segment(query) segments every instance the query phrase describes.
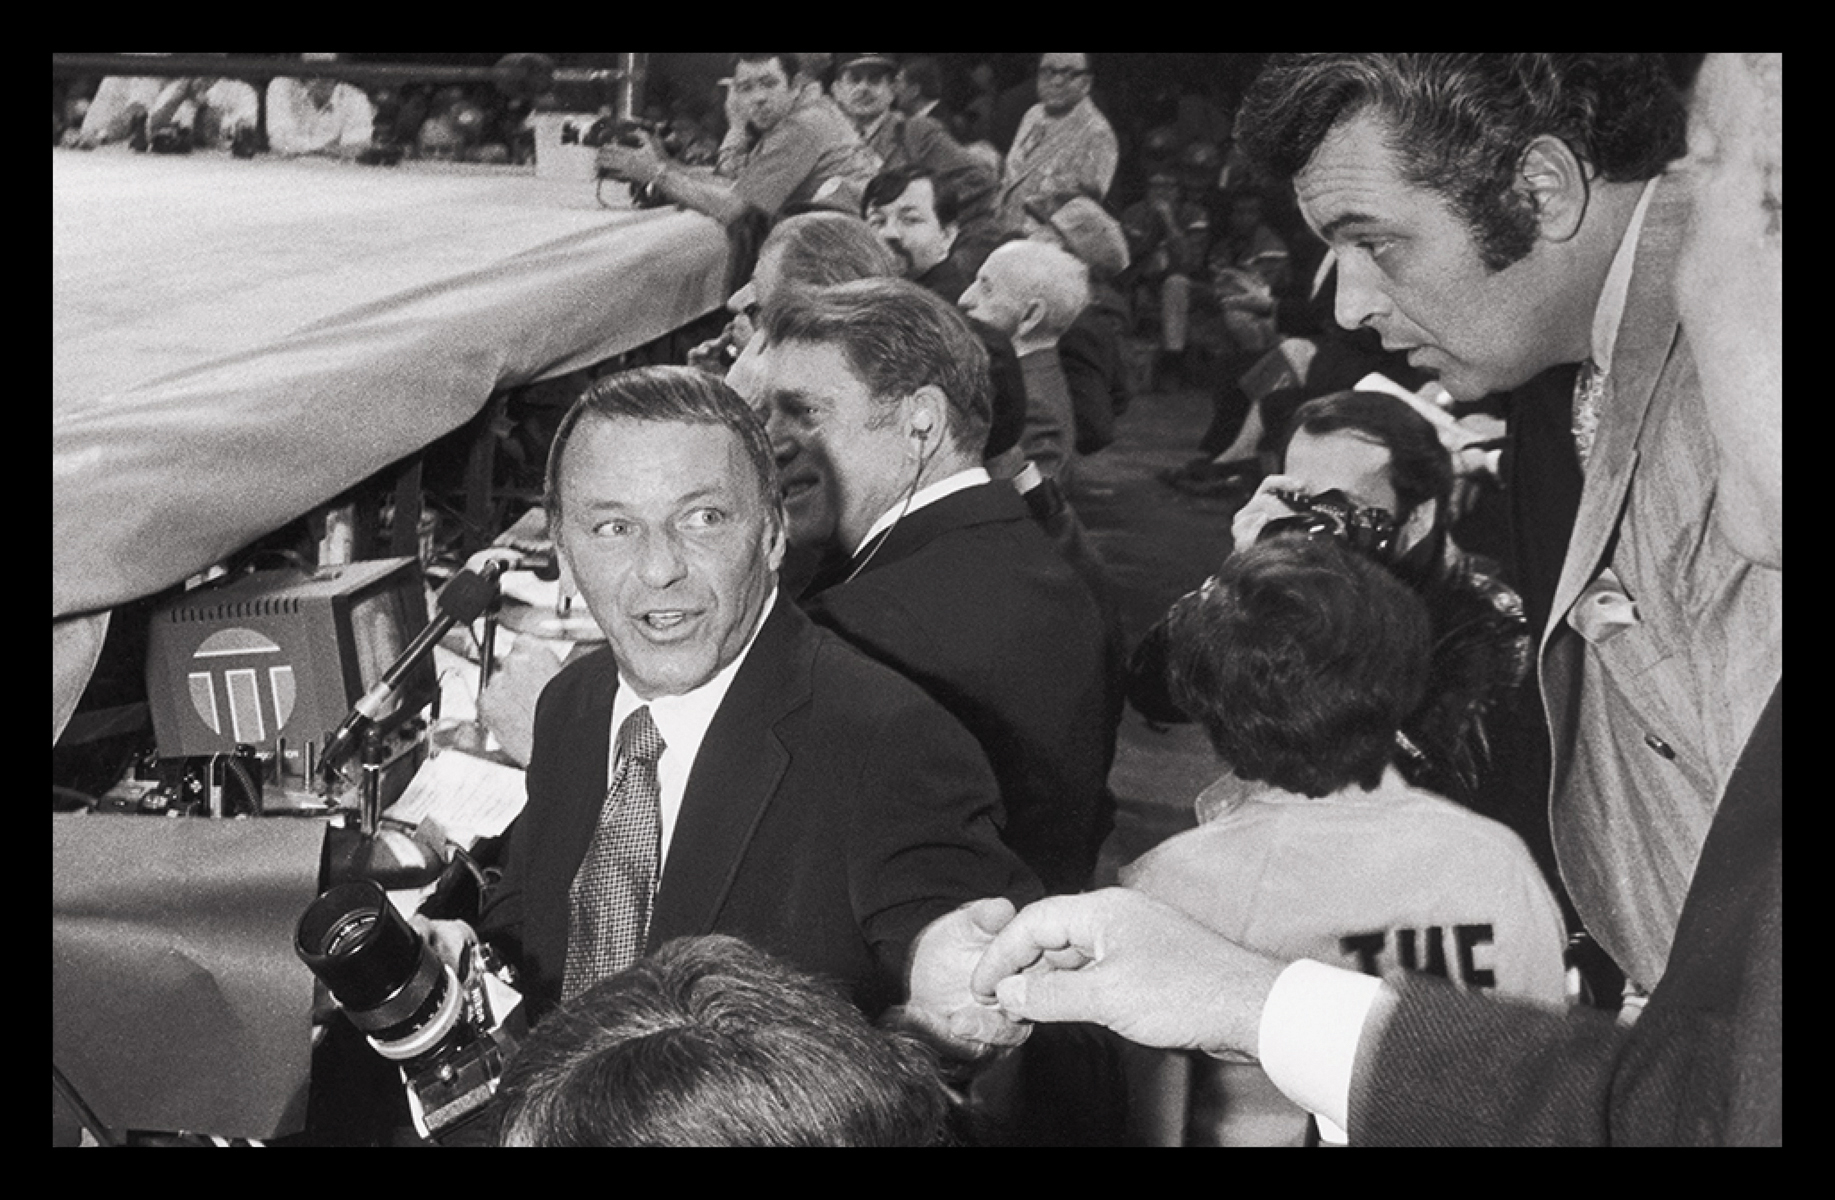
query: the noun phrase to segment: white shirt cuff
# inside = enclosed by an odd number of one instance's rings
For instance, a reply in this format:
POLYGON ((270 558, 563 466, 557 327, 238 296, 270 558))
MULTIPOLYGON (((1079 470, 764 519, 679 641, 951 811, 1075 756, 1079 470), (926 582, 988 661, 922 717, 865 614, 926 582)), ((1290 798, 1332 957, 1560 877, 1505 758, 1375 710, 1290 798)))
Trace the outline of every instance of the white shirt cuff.
POLYGON ((1264 1005, 1259 1028, 1260 1063, 1271 1080, 1290 1099, 1319 1118, 1321 1140, 1344 1143, 1352 1072, 1363 1028, 1382 986, 1381 979, 1303 959, 1291 963, 1279 976, 1264 1005))

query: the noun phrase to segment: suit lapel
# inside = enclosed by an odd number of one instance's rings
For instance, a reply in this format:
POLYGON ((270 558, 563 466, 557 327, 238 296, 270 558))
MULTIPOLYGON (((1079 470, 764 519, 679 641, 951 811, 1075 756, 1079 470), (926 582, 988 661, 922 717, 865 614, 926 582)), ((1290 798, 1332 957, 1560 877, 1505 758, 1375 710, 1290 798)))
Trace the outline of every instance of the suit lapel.
POLYGON ((579 718, 569 722, 570 743, 566 750, 568 769, 562 784, 568 802, 555 808, 563 823, 556 831, 555 845, 573 858, 558 875, 570 883, 596 830, 608 784, 611 715, 618 682, 615 659, 608 651, 587 685, 579 718))
POLYGON ((1671 292, 1674 262, 1687 218, 1688 193, 1680 180, 1660 180, 1641 229, 1623 316, 1613 352, 1609 419, 1603 419, 1584 482, 1574 531, 1544 635, 1544 647, 1579 595, 1599 573, 1634 477, 1639 454, 1637 449, 1657 384, 1675 351, 1680 329, 1671 292))
POLYGON ((585 682, 574 714, 557 721, 554 727, 566 730, 566 744, 559 749, 556 766, 543 782, 557 801, 545 807, 554 817, 532 852, 528 906, 530 930, 552 930, 557 943, 551 948, 556 962, 562 961, 568 925, 568 891, 596 831, 608 785, 611 713, 618 684, 616 663, 609 649, 596 654, 591 675, 585 682))
POLYGON ((657 898, 648 941, 651 950, 670 938, 710 933, 756 831, 791 760, 774 727, 785 715, 807 702, 811 686, 807 640, 811 627, 789 598, 782 593, 708 729, 688 781, 657 898))

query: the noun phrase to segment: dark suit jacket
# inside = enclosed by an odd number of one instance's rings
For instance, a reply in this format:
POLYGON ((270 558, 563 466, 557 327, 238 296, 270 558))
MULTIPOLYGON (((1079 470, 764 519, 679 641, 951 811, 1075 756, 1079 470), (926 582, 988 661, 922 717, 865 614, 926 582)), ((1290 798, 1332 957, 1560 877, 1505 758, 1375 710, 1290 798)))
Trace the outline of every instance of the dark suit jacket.
POLYGON ((1782 965, 1781 680, 1731 777, 1715 816, 1685 903, 1666 973, 1636 1024, 1627 1030, 1594 1011, 1554 1014, 1493 1003, 1428 981, 1411 981, 1379 1037, 1360 1049, 1351 1092, 1349 1132, 1356 1144, 1729 1144, 1782 1143, 1782 965))
POLYGON ((1117 415, 1129 406, 1131 399, 1121 358, 1118 341, 1093 310, 1087 308, 1061 337, 1058 346, 1060 361, 1069 387, 1076 426, 1075 449, 1080 456, 1096 453, 1115 441, 1117 415))
POLYGON ((1085 887, 1112 822, 1112 801, 1105 787, 1119 715, 1119 692, 1110 670, 1105 623, 1089 588, 1046 538, 1011 485, 997 481, 955 493, 900 520, 852 579, 813 594, 806 602, 811 617, 921 685, 974 733, 995 769, 1005 807, 1004 839, 1055 893, 1085 887))
MULTIPOLYGON (((691 774, 661 877, 648 940, 651 949, 674 937, 713 933, 736 934, 800 967, 842 982, 869 1015, 902 998, 906 954, 914 937, 930 920, 971 899, 1003 894, 1023 903, 1038 886, 996 836, 997 791, 983 756, 961 726, 913 685, 816 627, 781 595, 709 728, 691 774)), ((567 666, 538 702, 526 808, 511 830, 503 881, 487 895, 479 931, 521 969, 524 990, 537 1016, 558 997, 567 941, 567 892, 592 836, 605 796, 616 666, 608 649, 567 666)))

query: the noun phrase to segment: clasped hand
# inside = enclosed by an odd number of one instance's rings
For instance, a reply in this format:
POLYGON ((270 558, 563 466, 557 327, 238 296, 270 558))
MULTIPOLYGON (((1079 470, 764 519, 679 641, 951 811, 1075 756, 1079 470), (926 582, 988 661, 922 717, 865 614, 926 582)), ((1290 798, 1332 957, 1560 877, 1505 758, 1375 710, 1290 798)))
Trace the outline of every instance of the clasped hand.
POLYGON ((1139 1045, 1168 1049, 1198 1049, 1221 1058, 1251 1060, 1257 1055, 1261 1008, 1285 964, 1244 949, 1174 909, 1137 892, 1116 888, 1088 894, 1045 898, 1006 920, 987 909, 980 928, 994 928, 970 976, 969 995, 975 1004, 997 1008, 1003 1020, 1017 1022, 1066 1021, 1098 1024, 1139 1045))
POLYGON ((622 181, 642 184, 652 181, 669 162, 652 133, 642 131, 642 145, 633 147, 614 140, 598 148, 597 168, 622 181))

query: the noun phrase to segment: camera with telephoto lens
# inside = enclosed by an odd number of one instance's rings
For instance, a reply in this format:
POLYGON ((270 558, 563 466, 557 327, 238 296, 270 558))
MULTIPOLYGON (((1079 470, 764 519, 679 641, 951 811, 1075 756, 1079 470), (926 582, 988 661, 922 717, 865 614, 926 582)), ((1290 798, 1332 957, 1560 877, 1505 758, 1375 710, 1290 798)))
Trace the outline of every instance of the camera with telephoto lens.
MULTIPOLYGON (((655 123, 631 118, 614 118, 608 116, 597 119, 580 138, 581 145, 596 148, 613 143, 631 149, 640 149, 649 144, 650 137, 662 138, 655 123)), ((666 204, 666 200, 655 195, 650 184, 628 181, 633 203, 636 207, 656 207, 666 204)), ((601 179, 614 178, 611 174, 602 168, 598 173, 601 179)))
POLYGON ((522 1003, 507 970, 486 946, 473 946, 463 982, 393 906, 383 888, 371 879, 339 884, 319 897, 299 920, 295 951, 377 1052, 400 1067, 416 1131, 432 1141, 457 1130, 484 1111, 497 1092, 503 1070, 527 1029, 522 1003))
POLYGON ((1256 541, 1292 534, 1314 537, 1328 536, 1380 563, 1390 563, 1395 553, 1397 528, 1394 516, 1381 508, 1356 506, 1337 488, 1313 496, 1276 489, 1272 494, 1296 511, 1296 515, 1269 520, 1261 529, 1256 541))

